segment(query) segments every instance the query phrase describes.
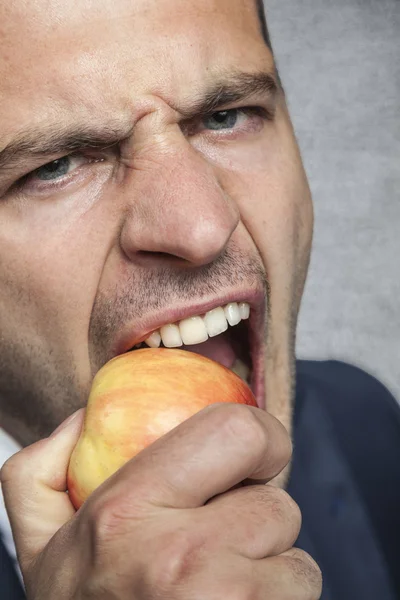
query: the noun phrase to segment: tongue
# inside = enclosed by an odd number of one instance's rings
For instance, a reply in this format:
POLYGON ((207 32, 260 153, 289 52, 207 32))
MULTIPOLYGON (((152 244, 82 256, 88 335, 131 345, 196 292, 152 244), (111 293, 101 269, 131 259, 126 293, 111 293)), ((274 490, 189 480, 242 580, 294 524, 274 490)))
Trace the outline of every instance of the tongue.
POLYGON ((223 335, 218 336, 213 338, 209 338, 206 342, 199 344, 187 346, 182 346, 185 350, 200 354, 213 360, 228 368, 232 368, 235 362, 237 357, 228 338, 223 335))

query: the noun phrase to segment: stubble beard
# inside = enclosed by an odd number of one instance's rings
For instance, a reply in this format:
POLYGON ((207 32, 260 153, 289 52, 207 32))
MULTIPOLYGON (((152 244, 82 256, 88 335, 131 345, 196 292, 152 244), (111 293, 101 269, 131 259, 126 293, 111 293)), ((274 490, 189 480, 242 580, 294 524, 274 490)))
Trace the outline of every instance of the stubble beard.
MULTIPOLYGON (((57 347, 58 354, 45 346, 32 345, 29 341, 16 339, 1 349, 0 372, 0 400, 2 425, 21 445, 28 445, 48 435, 69 415, 86 404, 92 380, 85 382, 79 380, 73 354, 57 347)), ((101 366, 110 359, 109 338, 123 325, 131 319, 140 319, 150 310, 157 311, 169 305, 177 297, 189 302, 198 301, 203 297, 213 297, 229 286, 253 285, 262 286, 268 298, 270 289, 260 256, 247 256, 232 246, 212 265, 185 272, 168 270, 154 272, 140 279, 133 274, 130 281, 107 297, 98 294, 92 313, 90 328, 90 357, 92 378, 101 366)), ((275 343, 267 326, 267 336, 265 366, 267 395, 267 409, 283 423, 290 433, 295 364, 294 349, 295 327, 291 321, 287 344, 275 343), (274 398, 274 403, 270 403, 268 398, 274 398)), ((266 323, 272 327, 269 301, 267 311, 266 323)))

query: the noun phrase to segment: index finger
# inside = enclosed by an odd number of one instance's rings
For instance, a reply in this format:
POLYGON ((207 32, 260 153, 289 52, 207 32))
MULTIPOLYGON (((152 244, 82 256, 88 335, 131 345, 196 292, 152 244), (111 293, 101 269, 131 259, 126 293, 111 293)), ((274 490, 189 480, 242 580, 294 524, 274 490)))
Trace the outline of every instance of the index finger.
POLYGON ((248 478, 256 480, 270 480, 280 473, 290 460, 292 445, 287 431, 279 421, 261 409, 235 404, 215 404, 201 411, 177 427, 144 450, 112 476, 100 489, 107 488, 123 494, 126 500, 141 500, 155 505, 179 508, 192 508, 204 505, 209 499, 228 490, 248 478))

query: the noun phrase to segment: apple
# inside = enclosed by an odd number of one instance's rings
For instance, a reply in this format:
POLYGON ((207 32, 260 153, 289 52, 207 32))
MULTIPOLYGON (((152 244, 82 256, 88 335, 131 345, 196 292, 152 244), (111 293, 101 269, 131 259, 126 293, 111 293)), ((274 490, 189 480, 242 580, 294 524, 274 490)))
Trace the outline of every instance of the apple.
POLYGON ((257 406, 254 396, 246 383, 230 370, 208 358, 188 351, 162 348, 136 350, 116 357, 103 366, 95 376, 89 397, 82 432, 70 459, 67 481, 69 496, 75 508, 79 508, 90 494, 104 481, 139 452, 163 435, 188 418, 212 403, 238 403, 257 406))

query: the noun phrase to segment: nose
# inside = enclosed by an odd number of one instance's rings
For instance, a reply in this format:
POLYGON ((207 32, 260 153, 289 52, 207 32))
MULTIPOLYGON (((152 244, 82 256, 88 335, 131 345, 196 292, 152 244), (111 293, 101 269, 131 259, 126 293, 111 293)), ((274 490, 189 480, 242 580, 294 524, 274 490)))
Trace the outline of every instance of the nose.
POLYGON ((120 237, 120 244, 125 255, 132 261, 138 261, 145 257, 147 261, 173 260, 187 266, 201 266, 211 263, 224 251, 239 222, 239 213, 237 207, 220 186, 214 169, 201 153, 194 149, 180 130, 169 136, 165 135, 152 144, 148 144, 134 158, 125 187, 126 207, 125 218, 120 237))

